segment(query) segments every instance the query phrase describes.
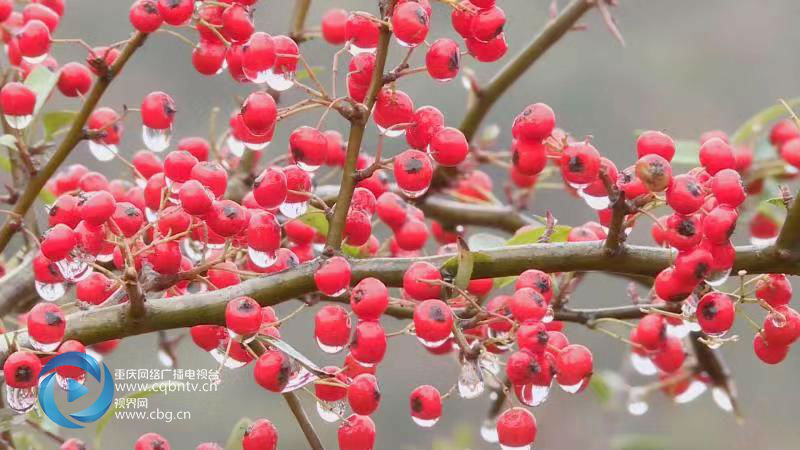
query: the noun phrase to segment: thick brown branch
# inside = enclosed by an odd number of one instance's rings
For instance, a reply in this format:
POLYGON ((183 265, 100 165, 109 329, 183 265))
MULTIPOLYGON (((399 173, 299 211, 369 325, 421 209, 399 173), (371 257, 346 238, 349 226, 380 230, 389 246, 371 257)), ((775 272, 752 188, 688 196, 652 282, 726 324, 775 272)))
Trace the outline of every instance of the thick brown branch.
MULTIPOLYGON (((274 305, 316 291, 312 275, 319 262, 313 261, 282 273, 250 280, 222 290, 162 299, 148 299, 145 313, 141 320, 133 321, 127 320, 127 305, 118 305, 100 309, 73 313, 67 319, 66 339, 78 339, 86 345, 102 341, 161 330, 186 327, 202 324, 223 323, 226 303, 235 297, 246 295, 253 297, 263 305, 274 305)), ((652 247, 628 246, 623 254, 614 256, 607 254, 602 242, 536 244, 485 250, 475 253, 481 255, 475 260, 472 278, 486 278, 516 275, 527 269, 535 268, 548 272, 598 271, 631 275, 653 276, 671 264, 670 250, 652 247)), ((448 273, 454 273, 454 254, 420 258, 377 258, 351 261, 353 283, 367 277, 376 277, 390 286, 401 286, 403 274, 410 264, 416 261, 427 261, 441 268, 445 265, 448 273)), ((777 251, 772 247, 764 249, 746 246, 737 248, 737 257, 733 271, 745 270, 749 273, 775 273, 800 274, 800 258, 782 259, 776 258, 777 251)), ((0 346, 6 345, 0 338, 0 346)))
POLYGON ((4 250, 18 228, 18 217, 24 217, 36 199, 40 191, 72 151, 83 138, 83 128, 89 116, 110 84, 133 54, 145 41, 147 34, 141 33, 136 33, 104 76, 98 77, 92 89, 74 120, 71 127, 55 152, 41 169, 30 180, 13 210, 14 214, 10 215, 0 231, 0 253, 4 250))

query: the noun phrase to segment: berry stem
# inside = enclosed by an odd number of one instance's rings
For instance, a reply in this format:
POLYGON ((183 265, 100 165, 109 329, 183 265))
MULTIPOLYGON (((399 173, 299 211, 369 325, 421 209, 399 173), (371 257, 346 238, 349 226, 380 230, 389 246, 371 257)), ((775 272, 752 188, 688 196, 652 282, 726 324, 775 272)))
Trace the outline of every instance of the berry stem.
POLYGON ((299 44, 309 39, 309 37, 305 32, 305 23, 308 11, 311 5, 311 0, 296 0, 292 15, 291 28, 290 27, 289 37, 297 43, 299 44))

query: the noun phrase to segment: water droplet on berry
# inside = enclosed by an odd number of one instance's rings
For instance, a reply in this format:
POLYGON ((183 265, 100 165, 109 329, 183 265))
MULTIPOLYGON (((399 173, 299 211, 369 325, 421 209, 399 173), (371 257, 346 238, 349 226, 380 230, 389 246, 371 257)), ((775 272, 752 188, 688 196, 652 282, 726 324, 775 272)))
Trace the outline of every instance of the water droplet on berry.
POLYGON ((112 144, 105 144, 101 142, 94 140, 89 140, 88 145, 91 153, 98 161, 105 162, 112 160, 118 152, 117 146, 112 144))
POLYGON ((317 338, 316 340, 317 344, 322 351, 329 354, 334 354, 338 353, 343 350, 346 346, 331 346, 324 344, 317 338))
POLYGON ((506 350, 512 347, 514 342, 512 339, 509 339, 510 333, 509 331, 497 331, 489 327, 488 332, 489 338, 495 340, 495 347, 500 350, 506 350))
POLYGON ((580 191, 584 189, 590 185, 592 183, 573 183, 568 181, 567 184, 571 187, 579 191, 580 191))
POLYGON ((255 151, 257 151, 265 149, 271 142, 272 141, 268 141, 264 142, 256 143, 245 142, 244 144, 246 148, 255 151))
POLYGON ((646 392, 641 388, 634 387, 630 389, 627 402, 627 409, 630 414, 636 416, 640 416, 644 414, 648 411, 649 407, 644 397, 646 392))
POLYGON ((307 172, 313 172, 320 168, 322 166, 318 165, 314 166, 301 161, 296 161, 296 165, 301 169, 307 172))
POLYGON ((380 126, 376 124, 377 127, 380 133, 384 135, 389 138, 398 137, 404 135, 406 131, 404 127, 397 128, 393 129, 387 129, 380 126))
POLYGON ((281 213, 288 218, 293 219, 305 214, 308 208, 308 202, 301 202, 291 203, 285 202, 280 205, 279 209, 281 213))
POLYGON ((33 117, 32 113, 28 115, 4 115, 5 120, 6 120, 10 127, 20 130, 26 128, 32 121, 33 117))
POLYGON ((423 195, 427 192, 428 188, 426 187, 427 188, 417 191, 412 191, 404 189, 400 189, 400 190, 404 195, 406 197, 410 199, 421 197, 423 195))
POLYGON ((282 393, 292 392, 293 391, 301 388, 318 379, 318 376, 307 370, 305 367, 298 365, 298 368, 291 373, 288 383, 281 392, 282 393))
POLYGON ((48 55, 48 53, 44 53, 44 54, 37 56, 33 57, 23 56, 23 60, 28 63, 32 65, 35 65, 40 63, 47 59, 48 55))
POLYGON ((93 270, 86 261, 81 258, 71 256, 56 262, 56 265, 64 279, 71 282, 77 282, 89 276, 93 270))
POLYGON ((547 401, 551 390, 552 380, 550 385, 544 385, 526 384, 521 387, 517 396, 520 402, 530 407, 536 407, 541 405, 547 401))
POLYGON ((630 361, 632 366, 636 372, 642 375, 647 376, 651 376, 657 373, 657 368, 650 358, 632 352, 630 355, 630 361))
POLYGON ((209 353, 215 360, 218 363, 222 364, 225 368, 232 369, 236 369, 241 367, 247 364, 246 362, 239 361, 225 354, 227 345, 223 340, 218 348, 210 350, 209 353))
POLYGON ((560 388, 568 393, 573 394, 580 392, 589 382, 589 378, 587 377, 580 382, 572 385, 564 385, 559 383, 560 388))
POLYGON ((589 207, 595 210, 603 210, 608 208, 611 204, 610 200, 608 196, 598 197, 586 194, 583 190, 579 191, 579 195, 589 207))
POLYGON ((344 400, 338 400, 340 401, 331 402, 317 401, 316 407, 318 414, 322 420, 329 423, 333 423, 339 421, 346 411, 346 404, 344 400))
POLYGON ((98 362, 102 362, 103 358, 103 355, 90 348, 87 348, 86 351, 87 354, 98 362))
POLYGON ((495 375, 499 375, 502 369, 498 357, 492 353, 486 352, 480 355, 478 359, 478 364, 481 369, 488 371, 495 375))
POLYGON ((267 82, 271 70, 270 69, 262 71, 254 71, 243 69, 243 72, 246 78, 252 82, 258 84, 263 84, 267 82))
POLYGON ((690 331, 690 326, 687 322, 683 322, 683 323, 679 325, 675 325, 667 324, 667 331, 668 335, 673 336, 678 338, 682 338, 688 335, 690 331))
POLYGON ((290 89, 294 84, 294 73, 290 72, 282 74, 275 74, 273 70, 271 69, 267 71, 266 82, 273 90, 281 92, 290 89))
POLYGON ((542 317, 541 321, 544 323, 549 323, 553 321, 555 317, 555 312, 551 305, 547 307, 545 315, 542 317))
POLYGON ((351 43, 348 48, 348 52, 353 56, 355 56, 362 53, 374 53, 376 52, 376 48, 362 48, 355 45, 351 43))
POLYGON ((61 298, 66 292, 65 283, 43 283, 35 280, 35 288, 38 294, 42 299, 46 301, 51 302, 55 301, 61 298))
POLYGON ((36 404, 35 386, 28 388, 14 388, 6 385, 6 400, 9 407, 18 413, 22 413, 27 411, 36 404))
POLYGON ((458 383, 457 386, 460 397, 467 399, 472 399, 476 398, 482 394, 485 388, 483 377, 474 361, 467 361, 462 364, 458 379, 458 383))
POLYGON ((142 130, 142 138, 143 142, 147 148, 154 152, 161 152, 169 147, 172 134, 172 128, 162 129, 154 129, 143 125, 142 130))
POLYGON ((230 135, 227 140, 227 146, 230 154, 236 157, 240 157, 244 154, 245 148, 245 144, 241 141, 230 135))
POLYGON ((480 431, 481 438, 485 441, 489 443, 497 443, 499 439, 496 427, 496 422, 490 419, 486 419, 482 424, 480 431))
POLYGON ((248 255, 251 261, 257 266, 262 268, 266 268, 274 265, 277 260, 277 255, 275 251, 266 252, 257 250, 251 247, 248 247, 248 255))
POLYGON ((707 389, 706 384, 700 381, 696 380, 692 380, 687 389, 679 395, 675 396, 674 401, 677 403, 682 404, 690 402, 694 400, 704 393, 707 389))
POLYGON ((716 287, 721 285, 725 283, 728 279, 732 269, 728 268, 730 269, 717 271, 711 273, 707 276, 705 280, 708 285, 716 287))
POLYGON ((174 360, 167 352, 160 348, 157 354, 159 362, 165 367, 171 368, 174 367, 174 360))
POLYGON ((51 343, 42 343, 30 337, 29 341, 32 347, 37 350, 43 352, 51 352, 57 349, 61 343, 60 341, 55 342, 51 343))
POLYGON ((423 419, 413 416, 411 416, 415 424, 419 426, 424 428, 428 428, 432 427, 439 421, 439 417, 432 419, 423 419))
POLYGON ((526 445, 515 447, 500 444, 501 449, 504 450, 529 450, 531 449, 531 445, 526 445))
POLYGON ((772 238, 762 238, 750 237, 750 243, 754 246, 761 248, 767 247, 773 244, 777 241, 777 236, 772 238))
POLYGON ((418 336, 417 337, 417 338, 421 344, 427 348, 437 348, 443 345, 449 339, 452 337, 452 334, 447 337, 441 340, 437 341, 430 341, 423 339, 418 336))
POLYGON ((724 411, 729 412, 733 411, 733 405, 730 397, 724 389, 720 387, 714 387, 711 391, 713 399, 717 406, 724 411))
POLYGON ((111 253, 101 254, 97 255, 96 260, 101 263, 107 263, 113 261, 113 250, 111 253))

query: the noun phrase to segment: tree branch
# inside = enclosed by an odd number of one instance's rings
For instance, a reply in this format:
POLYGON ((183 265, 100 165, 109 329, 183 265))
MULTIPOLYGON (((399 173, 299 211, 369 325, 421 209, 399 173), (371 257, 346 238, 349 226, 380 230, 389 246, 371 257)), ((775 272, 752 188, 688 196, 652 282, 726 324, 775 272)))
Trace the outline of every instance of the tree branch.
POLYGON ((800 246, 800 195, 796 195, 791 205, 788 210, 784 223, 781 229, 776 242, 776 247, 783 251, 793 251, 800 246))
POLYGON ((31 178, 16 204, 13 210, 14 214, 9 215, 0 231, 0 253, 4 250, 19 227, 19 218, 24 217, 36 199, 40 191, 84 136, 83 128, 88 118, 108 87, 138 47, 142 46, 148 35, 140 32, 135 34, 106 73, 97 78, 92 89, 74 120, 71 127, 55 152, 41 169, 31 178))
MULTIPOLYGON (((376 52, 376 60, 371 83, 362 108, 358 108, 361 112, 350 119, 351 125, 339 193, 336 203, 327 238, 326 247, 326 252, 338 251, 341 247, 345 223, 356 182, 356 166, 361 145, 369 116, 378 94, 383 85, 383 78, 388 52, 388 48, 392 33, 388 26, 382 24, 376 52)), ((385 17, 389 17, 397 0, 389 0, 384 12, 385 17)))
POLYGON ((299 44, 308 39, 304 31, 306 17, 311 4, 311 0, 296 0, 294 10, 293 9, 292 22, 289 37, 299 44))
POLYGON ((323 450, 324 448, 321 442, 300 401, 295 392, 289 392, 282 394, 292 412, 301 428, 312 450, 323 450))
MULTIPOLYGON (((186 327, 202 324, 220 324, 224 322, 224 312, 228 301, 239 296, 251 296, 263 305, 276 305, 316 290, 313 274, 319 262, 313 261, 281 273, 249 280, 222 290, 161 299, 148 299, 144 316, 138 321, 127 320, 128 308, 125 304, 69 314, 65 339, 76 339, 87 345, 103 341, 162 330, 186 327)), ((535 244, 479 251, 480 257, 476 258, 472 274, 474 279, 517 275, 525 270, 534 268, 548 272, 598 271, 631 275, 653 276, 671 264, 670 250, 652 247, 628 246, 622 255, 608 255, 602 242, 535 244)), ((378 278, 389 286, 401 286, 404 273, 412 262, 426 261, 449 273, 455 273, 455 254, 419 258, 387 258, 357 259, 351 261, 352 282, 356 283, 367 276, 378 278)), ((750 274, 773 273, 800 274, 800 256, 795 255, 788 259, 776 258, 777 250, 773 247, 762 249, 751 246, 738 247, 734 271, 745 270, 750 274)), ((7 351, 5 341, 0 338, 0 349, 7 351)), ((561 318, 570 318, 568 310, 563 312, 561 318)), ((22 342, 27 338, 21 333, 22 342)))

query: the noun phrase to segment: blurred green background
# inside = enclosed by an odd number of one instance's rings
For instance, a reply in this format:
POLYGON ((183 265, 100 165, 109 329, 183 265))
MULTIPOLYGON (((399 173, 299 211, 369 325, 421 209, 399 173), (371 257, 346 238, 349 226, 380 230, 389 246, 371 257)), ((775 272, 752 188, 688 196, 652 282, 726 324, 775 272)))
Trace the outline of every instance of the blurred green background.
MULTIPOLYGON (((608 32, 594 10, 582 22, 589 30, 572 32, 529 71, 495 107, 486 122, 502 126, 500 145, 510 145, 510 122, 527 104, 543 100, 555 109, 559 125, 578 136, 591 135, 596 146, 621 168, 634 162, 634 129, 651 128, 664 130, 676 138, 696 138, 702 131, 718 128, 731 131, 757 110, 798 94, 797 21, 800 5, 797 1, 674 0, 670 1, 624 1, 612 11, 628 44, 623 49, 608 32)), ((779 367, 767 367, 756 360, 751 351, 752 331, 740 326, 741 341, 722 348, 737 380, 746 423, 741 426, 715 406, 708 393, 689 405, 677 406, 658 395, 652 395, 650 412, 642 417, 629 416, 619 398, 602 405, 591 391, 574 397, 555 388, 548 403, 534 410, 539 424, 538 448, 670 447, 675 448, 791 448, 797 446, 796 416, 791 409, 800 399, 796 384, 800 360, 795 352, 779 367)), ((386 360, 379 370, 384 399, 374 418, 378 428, 378 449, 445 448, 495 448, 476 434, 489 405, 488 397, 470 401, 453 398, 446 401, 442 420, 433 429, 421 429, 410 421, 407 396, 416 385, 428 383, 446 391, 455 380, 457 365, 452 357, 432 357, 411 337, 392 338, 386 360)), ((307 444, 280 396, 265 392, 252 382, 252 368, 225 372, 218 394, 173 394, 150 399, 151 409, 192 411, 190 422, 112 422, 105 431, 103 448, 131 448, 137 436, 150 430, 168 437, 174 449, 187 449, 207 440, 223 443, 240 416, 270 418, 280 430, 280 448, 305 448, 307 444)), ((236 106, 235 95, 245 95, 253 88, 236 84, 225 74, 212 78, 201 77, 191 67, 189 46, 163 33, 151 36, 101 102, 119 110, 123 104, 137 106, 145 94, 156 89, 170 93, 177 102, 176 137, 207 134, 208 111, 218 105, 226 113, 236 106)), ((129 36, 128 1, 70 1, 57 38, 81 37, 93 45, 107 44, 129 36)), ((443 86, 421 75, 398 83, 421 105, 433 104, 445 113, 448 125, 458 125, 464 110, 464 89, 458 81, 443 86)), ((503 62, 520 49, 547 19, 549 0, 499 0, 510 20, 506 28, 510 50, 503 62)), ((572 306, 598 306, 628 303, 624 281, 591 274, 573 296, 572 306)), ((570 340, 588 345, 594 351, 597 370, 625 371, 626 349, 618 342, 576 326, 568 326, 570 340)), ((155 335, 128 339, 106 360, 111 368, 157 367, 155 335)), ((594 218, 593 212, 576 199, 564 207, 562 192, 543 191, 531 207, 537 215, 551 208, 562 223, 574 225, 594 218)), ((281 330, 286 339, 317 362, 339 364, 343 358, 323 355, 313 343, 311 313, 292 321, 281 330)), ((293 2, 286 0, 260 0, 255 14, 258 28, 274 34, 286 33, 293 2)), ((314 0, 307 24, 316 27, 323 12, 330 7, 376 11, 376 1, 314 0)), ((180 368, 216 368, 215 362, 186 339, 180 345, 180 368)), ((276 155, 285 151, 287 134, 298 124, 316 123, 318 112, 296 116, 282 124, 267 154, 276 155)), ((301 48, 312 65, 328 66, 335 48, 314 40, 301 48)), ((435 3, 431 39, 452 35, 447 7, 435 3)), ((121 164, 94 162, 83 144, 70 159, 112 175, 121 171, 121 164)), ((138 117, 130 116, 121 150, 128 156, 141 147, 138 117)), ((312 401, 304 397, 308 412, 327 447, 336 447, 336 428, 316 418, 312 401)), ((76 46, 60 46, 54 54, 61 63, 83 59, 85 52, 76 46)), ((501 64, 482 65, 467 57, 463 61, 485 82, 501 64)), ((333 113, 328 120, 328 128, 347 129, 333 113)), ((644 221, 632 240, 642 242, 649 225, 644 221)), ((404 150, 402 139, 387 144, 389 153, 404 150)), ((400 330, 402 323, 385 319, 387 331, 400 330)), ((404 52, 393 43, 390 57, 396 62, 404 52)), ((372 153, 376 139, 372 132, 363 149, 372 153)), ((75 434, 91 442, 93 427, 75 434)), ((282 314, 296 308, 296 301, 278 308, 282 314)), ((284 105, 295 100, 300 94, 285 94, 284 105)), ((649 379, 632 378, 630 383, 645 384, 649 379)), ((76 103, 63 102, 64 107, 78 108, 76 103)), ((186 331, 172 330, 170 337, 186 331)), ((329 69, 320 74, 327 81, 329 69)))

